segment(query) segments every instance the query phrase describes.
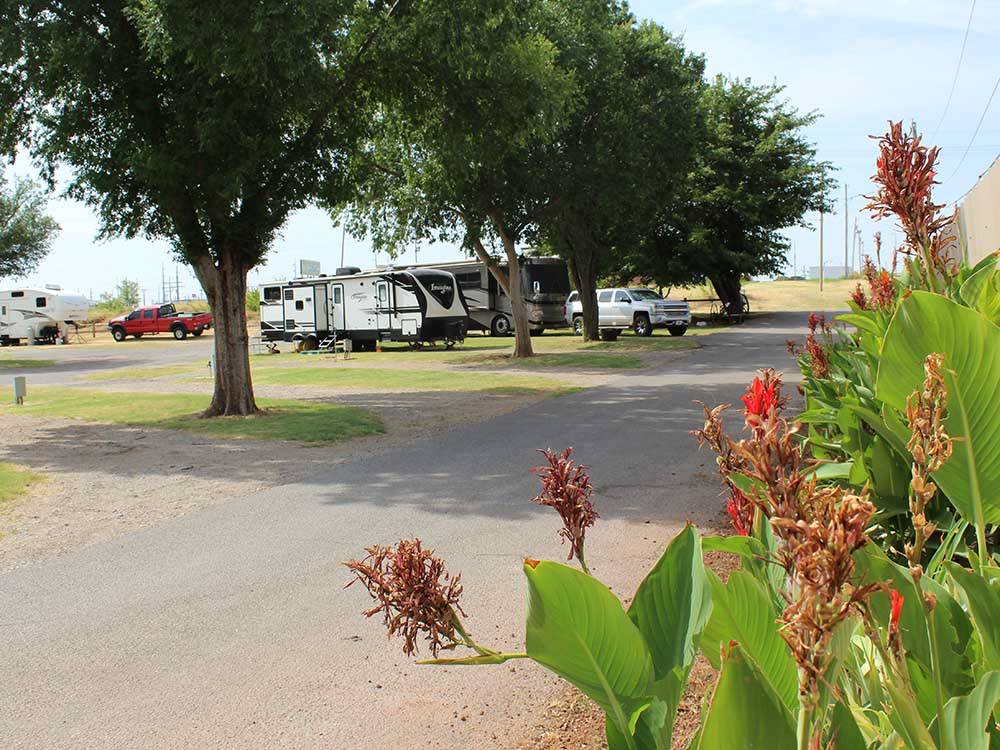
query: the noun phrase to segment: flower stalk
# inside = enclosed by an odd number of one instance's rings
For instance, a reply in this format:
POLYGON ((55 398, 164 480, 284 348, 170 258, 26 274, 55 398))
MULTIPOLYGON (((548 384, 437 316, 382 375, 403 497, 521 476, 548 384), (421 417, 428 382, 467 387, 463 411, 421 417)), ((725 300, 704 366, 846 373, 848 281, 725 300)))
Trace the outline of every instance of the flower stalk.
POLYGON ((532 500, 537 504, 551 507, 557 511, 563 523, 559 535, 570 544, 567 560, 576 559, 585 573, 591 575, 584 556, 586 530, 593 525, 599 516, 590 500, 593 487, 586 467, 571 460, 573 449, 568 447, 558 455, 550 449, 540 451, 546 459, 547 465, 531 469, 539 478, 542 491, 532 500))

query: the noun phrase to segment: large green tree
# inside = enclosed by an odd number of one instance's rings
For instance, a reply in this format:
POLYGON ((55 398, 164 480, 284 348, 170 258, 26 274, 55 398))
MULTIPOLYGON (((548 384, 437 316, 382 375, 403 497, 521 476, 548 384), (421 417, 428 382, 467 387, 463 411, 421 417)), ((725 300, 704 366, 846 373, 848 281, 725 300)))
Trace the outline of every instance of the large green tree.
POLYGON ((582 302, 585 339, 597 338, 598 328, 596 289, 598 278, 610 271, 618 248, 634 249, 649 234, 662 206, 672 201, 685 189, 701 134, 699 100, 704 65, 702 58, 687 54, 679 43, 659 26, 648 22, 638 25, 624 4, 600 2, 562 3, 563 16, 551 31, 560 49, 559 63, 572 72, 578 85, 577 103, 554 140, 534 161, 543 171, 551 200, 539 226, 546 245, 566 259, 582 302))
POLYGON ((379 33, 410 7, 405 1, 291 0, 280 3, 208 0, 92 0, 68 3, 51 0, 5 0, 0 7, 0 145, 8 154, 25 145, 52 183, 59 164, 71 170, 67 194, 96 208, 104 235, 168 237, 202 283, 215 317, 216 388, 206 416, 256 412, 250 374, 245 304, 248 271, 262 260, 289 214, 322 193, 328 198, 346 188, 343 167, 363 137, 371 94, 366 85, 376 64, 379 33))
POLYGON ((518 247, 529 235, 551 198, 539 180, 533 159, 542 144, 550 142, 573 100, 573 74, 557 66, 557 49, 545 33, 552 4, 549 0, 427 0, 408 24, 395 27, 390 48, 397 66, 381 89, 387 93, 375 137, 358 161, 360 191, 353 201, 354 220, 373 235, 377 247, 395 253, 413 239, 455 240, 484 261, 510 299, 515 331, 514 357, 525 357, 533 354, 520 278, 518 247))
POLYGON ((46 195, 33 181, 23 178, 14 178, 10 190, 0 174, 0 278, 25 276, 33 271, 47 254, 59 230, 59 224, 45 213, 46 195))
POLYGON ((808 226, 805 216, 825 204, 825 196, 836 187, 830 178, 831 166, 817 159, 816 150, 803 132, 819 115, 799 112, 785 100, 781 85, 755 85, 745 80, 733 80, 719 76, 705 88, 701 101, 706 128, 695 169, 690 175, 688 188, 664 203, 645 241, 623 251, 616 275, 627 278, 638 276, 664 286, 709 280, 728 311, 742 313, 741 281, 745 277, 779 272, 785 264, 788 242, 780 231, 792 226, 808 226))

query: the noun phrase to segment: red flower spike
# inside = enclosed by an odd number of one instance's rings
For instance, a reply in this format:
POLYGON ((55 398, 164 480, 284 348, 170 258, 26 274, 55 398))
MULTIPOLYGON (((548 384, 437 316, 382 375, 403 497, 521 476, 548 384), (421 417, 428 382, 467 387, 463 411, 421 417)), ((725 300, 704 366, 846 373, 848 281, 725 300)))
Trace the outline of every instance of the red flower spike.
POLYGON ((548 449, 541 451, 549 465, 531 469, 539 477, 543 490, 532 500, 538 504, 554 508, 559 514, 565 527, 558 533, 571 544, 567 560, 581 555, 585 538, 586 529, 593 525, 599 516, 589 498, 593 489, 586 467, 575 463, 571 458, 573 448, 567 448, 559 455, 548 449))
POLYGON ((890 637, 898 634, 899 630, 899 624, 905 597, 894 589, 890 591, 890 601, 891 607, 889 625, 889 633, 890 637))

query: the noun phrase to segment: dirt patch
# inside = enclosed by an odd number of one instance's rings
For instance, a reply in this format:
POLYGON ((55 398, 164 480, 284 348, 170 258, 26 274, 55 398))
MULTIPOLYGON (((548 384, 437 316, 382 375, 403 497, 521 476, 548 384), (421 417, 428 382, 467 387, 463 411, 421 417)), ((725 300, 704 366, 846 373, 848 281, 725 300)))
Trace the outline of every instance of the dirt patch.
POLYGON ((335 399, 339 403, 368 408, 382 415, 387 433, 338 444, 312 445, 253 440, 213 439, 182 431, 163 430, 62 419, 7 416, 0 417, 4 440, 0 448, 0 460, 23 465, 48 478, 20 500, 14 509, 0 517, 0 572, 55 556, 240 497, 301 479, 362 452, 377 452, 469 422, 472 417, 480 421, 533 404, 546 396, 434 392, 399 394, 363 394, 335 399))

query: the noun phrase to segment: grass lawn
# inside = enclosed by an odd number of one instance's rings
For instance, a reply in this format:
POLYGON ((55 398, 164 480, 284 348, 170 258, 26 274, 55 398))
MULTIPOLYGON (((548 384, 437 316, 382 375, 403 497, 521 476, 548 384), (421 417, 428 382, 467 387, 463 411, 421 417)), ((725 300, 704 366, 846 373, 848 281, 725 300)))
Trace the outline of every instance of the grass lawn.
POLYGON ((547 377, 425 369, 338 367, 334 366, 270 367, 256 369, 253 376, 255 385, 320 386, 347 388, 373 388, 390 391, 483 391, 513 393, 520 392, 562 392, 571 389, 564 382, 547 377))
POLYGON ((187 430, 213 437, 288 440, 308 442, 332 442, 384 432, 384 426, 380 416, 368 410, 350 406, 289 400, 259 399, 258 403, 265 411, 261 415, 250 417, 230 417, 207 420, 199 419, 198 415, 210 402, 209 395, 195 394, 117 393, 61 388, 39 388, 33 390, 24 406, 0 405, 0 413, 70 418, 159 428, 187 430))
POLYGON ((23 495, 34 485, 44 481, 44 476, 13 464, 0 462, 0 513, 13 501, 23 495))
POLYGON ((124 368, 86 375, 82 379, 89 381, 140 380, 163 377, 169 377, 181 375, 191 375, 202 371, 206 377, 210 374, 207 365, 196 363, 183 365, 166 365, 141 368, 124 368))
POLYGON ((0 369, 42 368, 54 366, 58 363, 55 360, 41 359, 11 359, 0 356, 0 369))
POLYGON ((835 279, 824 281, 824 289, 820 292, 818 280, 751 282, 745 285, 744 290, 750 302, 752 312, 773 311, 814 311, 848 309, 847 300, 858 283, 858 279, 835 279))
POLYGON ((604 353, 585 351, 549 353, 537 354, 528 360, 512 359, 509 354, 487 354, 463 359, 462 363, 472 365, 505 366, 532 368, 547 368, 552 367, 563 368, 600 369, 634 369, 643 367, 642 359, 634 354, 604 353))

